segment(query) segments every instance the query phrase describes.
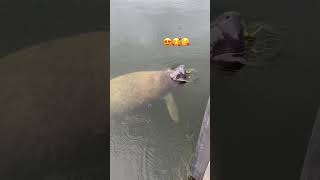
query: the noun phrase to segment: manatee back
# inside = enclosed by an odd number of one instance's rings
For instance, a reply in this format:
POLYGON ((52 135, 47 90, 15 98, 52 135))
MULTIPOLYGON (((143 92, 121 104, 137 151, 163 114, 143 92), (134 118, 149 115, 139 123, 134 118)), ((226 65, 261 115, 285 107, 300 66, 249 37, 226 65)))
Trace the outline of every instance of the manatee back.
POLYGON ((115 78, 110 81, 110 113, 121 113, 129 111, 134 109, 146 103, 157 99, 162 97, 169 92, 174 85, 174 81, 170 79, 169 75, 167 71, 140 71, 119 76, 115 78))

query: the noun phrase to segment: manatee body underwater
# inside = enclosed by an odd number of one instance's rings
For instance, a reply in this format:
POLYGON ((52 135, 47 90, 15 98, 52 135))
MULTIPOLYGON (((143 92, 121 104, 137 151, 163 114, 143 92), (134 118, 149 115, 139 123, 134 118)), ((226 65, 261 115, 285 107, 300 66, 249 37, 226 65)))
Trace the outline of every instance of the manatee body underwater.
POLYGON ((179 87, 184 85, 187 81, 186 69, 184 65, 181 65, 173 69, 170 69, 162 71, 142 71, 125 74, 114 78, 110 80, 110 111, 111 115, 121 114, 122 113, 129 112, 149 102, 162 98, 165 100, 169 114, 171 118, 174 122, 179 122, 179 117, 178 110, 172 94, 170 91, 174 88, 179 87))
POLYGON ((106 129, 106 116, 108 112, 106 108, 107 86, 109 70, 108 63, 108 32, 91 32, 72 36, 50 41, 22 49, 16 52, 0 58, 0 129, 1 133, 0 142, 0 179, 18 180, 23 179, 59 179, 63 180, 72 179, 95 179, 99 180, 106 179, 105 164, 107 163, 106 136, 95 132, 99 129, 106 129))
POLYGON ((244 35, 245 29, 245 25, 240 13, 233 11, 229 11, 231 12, 226 12, 216 18, 214 22, 211 24, 211 28, 210 53, 211 58, 210 58, 213 63, 226 68, 239 68, 246 64, 246 59, 243 57, 245 48, 245 39, 244 35))

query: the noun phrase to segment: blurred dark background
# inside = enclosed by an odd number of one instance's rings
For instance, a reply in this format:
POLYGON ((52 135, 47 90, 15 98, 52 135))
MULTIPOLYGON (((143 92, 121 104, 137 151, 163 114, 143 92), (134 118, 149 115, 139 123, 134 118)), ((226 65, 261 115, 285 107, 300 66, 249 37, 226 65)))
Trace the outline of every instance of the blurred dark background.
POLYGON ((319 2, 312 0, 301 1, 277 0, 244 0, 240 1, 230 0, 212 0, 211 5, 211 18, 223 12, 232 10, 240 12, 244 17, 253 17, 271 25, 287 27, 286 33, 282 35, 283 48, 276 61, 266 66, 254 67, 245 67, 240 72, 227 76, 216 71, 211 74, 212 117, 216 124, 213 131, 216 138, 216 143, 218 174, 219 179, 224 180, 270 180, 298 180, 300 175, 313 124, 319 104, 320 97, 319 70, 320 66, 318 45, 320 39, 319 30, 320 25, 316 21, 316 17, 319 17, 319 2))
POLYGON ((109 179, 108 126, 109 109, 108 104, 109 92, 109 40, 107 31, 109 31, 109 1, 101 0, 69 0, 65 1, 33 0, 28 1, 4 0, 0 2, 0 84, 0 179, 10 180, 31 179, 36 180, 69 179, 109 179), (52 40, 59 40, 48 44, 42 44, 52 40), (103 33, 88 33, 98 31, 103 33))
POLYGON ((0 43, 0 56, 6 55, 8 53, 29 45, 61 37, 68 36, 80 33, 96 31, 107 31, 109 28, 109 12, 110 6, 109 1, 101 0, 71 0, 63 1, 41 0, 18 1, 16 0, 2 0, 0 3, 0 20, 1 24, 0 35, 1 42, 0 43))

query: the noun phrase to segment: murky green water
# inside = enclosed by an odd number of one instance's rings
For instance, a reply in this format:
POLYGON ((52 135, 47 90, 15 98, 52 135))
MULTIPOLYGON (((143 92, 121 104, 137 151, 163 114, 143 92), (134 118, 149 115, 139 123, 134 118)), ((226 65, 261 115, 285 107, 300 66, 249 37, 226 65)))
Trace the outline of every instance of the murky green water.
POLYGON ((180 112, 180 121, 177 125, 171 121, 165 105, 161 99, 146 106, 140 113, 127 115, 111 120, 110 151, 111 180, 149 180, 158 179, 173 180, 185 178, 188 172, 190 159, 194 150, 203 115, 209 95, 210 79, 209 50, 209 0, 200 1, 190 0, 172 2, 159 0, 147 1, 140 0, 134 1, 112 0, 111 5, 111 16, 110 51, 111 55, 110 66, 110 78, 130 72, 145 70, 161 70, 177 64, 184 64, 197 70, 198 80, 179 89, 174 90, 173 94, 180 112), (161 43, 165 37, 188 37, 191 42, 191 47, 166 47, 161 43))

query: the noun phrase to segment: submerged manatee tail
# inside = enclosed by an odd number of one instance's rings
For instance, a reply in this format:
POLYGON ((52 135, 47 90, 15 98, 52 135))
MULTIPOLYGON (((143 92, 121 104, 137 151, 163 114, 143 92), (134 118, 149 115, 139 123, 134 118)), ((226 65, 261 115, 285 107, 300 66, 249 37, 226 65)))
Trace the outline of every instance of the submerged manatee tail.
POLYGON ((169 114, 171 118, 175 123, 179 122, 179 118, 178 109, 175 101, 173 97, 172 93, 168 93, 167 95, 163 97, 165 101, 169 114))

